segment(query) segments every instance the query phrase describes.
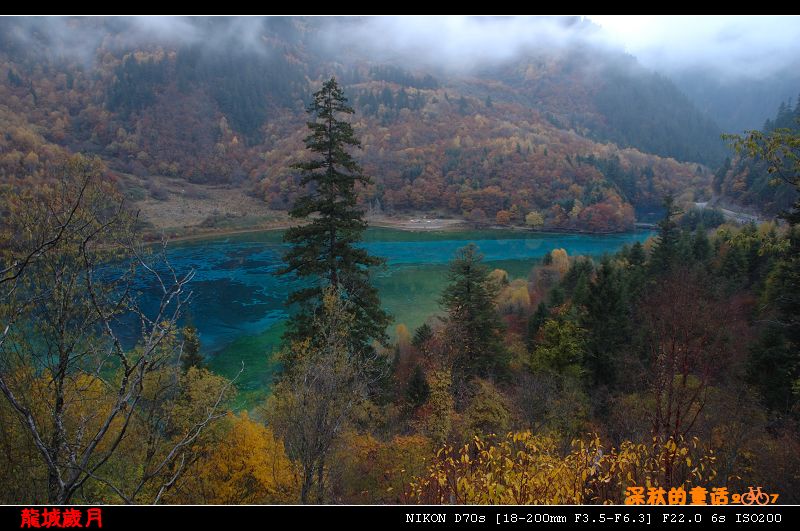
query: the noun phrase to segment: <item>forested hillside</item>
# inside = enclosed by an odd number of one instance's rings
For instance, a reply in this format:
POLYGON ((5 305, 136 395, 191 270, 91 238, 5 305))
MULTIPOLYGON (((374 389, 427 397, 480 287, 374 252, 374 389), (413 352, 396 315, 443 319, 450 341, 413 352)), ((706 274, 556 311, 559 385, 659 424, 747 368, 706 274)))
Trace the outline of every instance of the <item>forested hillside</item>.
MULTIPOLYGON (((233 19, 187 19, 172 33, 143 34, 134 21, 94 19, 47 20, 11 19, 0 21, 0 118, 6 134, 0 146, 0 175, 4 180, 36 177, 61 152, 86 152, 100 155, 110 171, 142 177, 167 176, 191 182, 231 186, 256 194, 270 208, 285 209, 298 196, 298 179, 286 163, 301 154, 305 104, 321 77, 338 75, 358 113, 357 130, 364 146, 364 170, 375 177, 375 186, 361 193, 361 202, 382 212, 439 211, 481 222, 521 223, 528 212, 539 211, 548 227, 604 231, 631 228, 635 210, 653 210, 665 192, 686 193, 689 199, 706 197, 712 169, 722 156, 718 132, 669 81, 638 66, 633 58, 612 50, 589 48, 579 40, 593 26, 564 19, 564 30, 575 36, 574 44, 528 49, 497 65, 459 70, 415 63, 407 58, 374 58, 362 49, 339 50, 319 36, 358 29, 359 18, 342 27, 325 19, 272 18, 239 27, 233 19)), ((131 197, 168 198, 155 180, 131 197)))
MULTIPOLYGON (((782 171, 769 172, 769 162, 761 158, 752 159, 737 156, 732 159, 727 159, 716 173, 713 182, 713 192, 724 200, 773 216, 789 209, 798 196, 797 189, 790 184, 791 176, 782 171)), ((781 103, 774 118, 766 120, 761 129, 764 133, 771 133, 777 130, 785 130, 795 133, 800 130, 800 101, 795 105, 791 101, 781 103)))

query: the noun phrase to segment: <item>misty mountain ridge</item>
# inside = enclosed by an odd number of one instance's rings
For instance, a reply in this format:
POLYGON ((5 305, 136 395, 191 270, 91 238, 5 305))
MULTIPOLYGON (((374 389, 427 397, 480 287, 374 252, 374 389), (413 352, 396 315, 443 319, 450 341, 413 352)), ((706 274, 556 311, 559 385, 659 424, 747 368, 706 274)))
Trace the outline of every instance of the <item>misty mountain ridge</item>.
POLYGON ((632 56, 592 41, 596 27, 584 19, 536 19, 540 33, 515 46, 461 56, 449 47, 423 56, 416 44, 390 39, 372 48, 369 34, 384 22, 360 18, 174 19, 72 19, 7 19, 0 21, 0 117, 8 134, 0 144, 0 175, 4 180, 42 177, 46 164, 65 151, 99 154, 111 170, 140 176, 165 175, 202 183, 228 184, 251 190, 273 208, 286 208, 298 194, 298 179, 289 164, 303 157, 307 100, 322 79, 336 75, 355 109, 356 129, 365 150, 358 156, 376 184, 362 191, 363 204, 389 211, 444 211, 479 221, 492 220, 504 211, 518 222, 529 210, 541 211, 550 227, 618 231, 633 226, 633 209, 653 208, 667 192, 703 197, 709 190, 711 172, 726 156, 718 127, 667 79, 640 66, 632 56))
POLYGON ((724 132, 740 134, 747 130, 763 129, 766 120, 771 118, 781 103, 796 96, 800 86, 800 61, 764 78, 748 79, 729 79, 716 73, 705 70, 692 69, 670 75, 680 89, 690 97, 697 107, 715 119, 724 132))

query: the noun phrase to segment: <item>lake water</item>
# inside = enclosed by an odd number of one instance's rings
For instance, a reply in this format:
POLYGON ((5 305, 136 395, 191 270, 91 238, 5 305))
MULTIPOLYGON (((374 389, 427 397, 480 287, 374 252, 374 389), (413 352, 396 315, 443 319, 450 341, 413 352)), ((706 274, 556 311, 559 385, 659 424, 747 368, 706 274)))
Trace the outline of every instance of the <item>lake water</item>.
MULTIPOLYGON (((274 367, 270 358, 279 341, 287 311, 284 300, 297 283, 273 274, 282 266, 281 257, 285 249, 280 231, 265 231, 170 244, 168 254, 172 264, 178 272, 197 271, 191 286, 193 298, 188 317, 198 329, 204 353, 212 370, 229 377, 235 376, 244 362, 244 371, 236 382, 240 392, 240 407, 250 406, 268 392, 274 367)), ((384 306, 395 318, 395 324, 405 323, 411 331, 431 315, 439 311, 437 301, 446 280, 447 265, 457 249, 471 242, 477 244, 488 266, 506 270, 512 278, 525 277, 536 262, 553 249, 563 248, 571 255, 600 255, 617 251, 624 245, 647 239, 652 232, 636 232, 610 235, 554 234, 496 230, 452 232, 413 232, 371 227, 365 234, 364 244, 372 254, 387 258, 387 267, 373 275, 384 306)), ((145 295, 154 288, 145 287, 145 295)))

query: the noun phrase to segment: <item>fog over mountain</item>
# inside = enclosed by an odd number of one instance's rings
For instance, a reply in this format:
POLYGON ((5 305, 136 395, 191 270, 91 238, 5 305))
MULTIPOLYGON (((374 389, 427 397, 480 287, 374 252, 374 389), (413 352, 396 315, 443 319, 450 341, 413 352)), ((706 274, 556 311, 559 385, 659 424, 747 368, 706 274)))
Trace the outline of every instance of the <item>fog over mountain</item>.
MULTIPOLYGON (((411 16, 387 17, 320 17, 306 20, 315 47, 342 62, 357 57, 378 61, 401 61, 408 67, 426 67, 448 72, 463 71, 517 59, 535 49, 556 51, 579 45, 605 51, 616 49, 629 53, 647 68, 668 76, 701 110, 708 113, 725 131, 760 127, 780 103, 796 96, 800 89, 800 63, 797 52, 800 41, 800 18, 796 16, 623 16, 591 15, 583 17, 431 17, 411 16)), ((206 50, 236 49, 256 53, 267 53, 262 33, 264 19, 253 17, 210 18, 160 17, 111 18, 110 25, 120 30, 109 40, 106 20, 89 21, 58 17, 15 19, 7 35, 29 50, 78 58, 87 65, 96 60, 95 53, 100 45, 119 48, 157 44, 202 46, 206 50)), ((288 17, 282 23, 290 25, 288 17)))
POLYGON ((61 150, 99 155, 111 170, 142 180, 127 184, 153 189, 132 196, 169 197, 152 183, 165 176, 209 185, 235 185, 280 210, 291 204, 300 187, 290 163, 302 154, 306 104, 323 79, 336 75, 356 111, 365 167, 378 181, 362 200, 389 210, 440 210, 478 220, 514 211, 547 210, 546 220, 562 227, 614 231, 631 225, 635 212, 652 211, 667 191, 701 201, 711 195, 711 175, 730 153, 719 135, 758 126, 798 90, 792 65, 799 18, 628 18, 593 16, 527 17, 9 17, 0 19, 0 95, 6 103, 0 118, 13 134, 4 142, 0 176, 22 176, 21 167, 36 173, 61 150))
POLYGON ((667 75, 703 110, 709 113, 723 130, 735 132, 762 127, 765 120, 773 116, 781 102, 797 98, 800 86, 800 16, 617 16, 589 15, 590 19, 601 26, 604 36, 637 57, 642 64, 667 75))

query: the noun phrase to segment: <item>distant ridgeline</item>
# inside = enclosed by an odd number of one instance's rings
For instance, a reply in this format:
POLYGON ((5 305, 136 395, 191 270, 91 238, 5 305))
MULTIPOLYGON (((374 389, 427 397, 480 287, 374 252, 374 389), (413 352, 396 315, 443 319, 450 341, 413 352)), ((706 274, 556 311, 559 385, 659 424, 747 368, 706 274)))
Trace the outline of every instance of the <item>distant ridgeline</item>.
MULTIPOLYGON (((768 172, 768 164, 762 159, 743 159, 737 156, 733 160, 727 159, 714 176, 713 183, 714 192, 723 198, 743 206, 749 207, 770 215, 776 215, 790 207, 797 196, 796 188, 782 181, 768 172)), ((794 107, 791 101, 781 104, 774 119, 768 119, 761 130, 767 133, 779 129, 788 129, 795 132, 800 131, 800 98, 794 107)))
MULTIPOLYGON (((711 169, 721 162, 724 153, 718 130, 669 80, 644 69, 630 56, 577 43, 555 50, 540 47, 523 51, 515 57, 468 71, 418 65, 401 56, 389 60, 336 49, 323 37, 356 29, 363 19, 293 18, 242 19, 179 19, 180 31, 192 37, 143 35, 138 21, 125 19, 14 19, 0 20, 0 122, 5 134, 0 139, 0 181, 30 184, 47 178, 46 166, 68 152, 87 152, 99 155, 112 171, 140 176, 163 175, 200 183, 233 185, 254 191, 272 208, 285 209, 298 196, 299 178, 287 164, 302 154, 305 123, 304 108, 319 79, 335 73, 355 109, 356 130, 365 149, 358 157, 376 184, 359 194, 364 206, 386 212, 439 211, 486 223, 521 223, 534 210, 549 228, 609 231, 631 229, 636 211, 656 206, 667 192, 704 198, 710 191, 711 169)), ((564 26, 577 34, 591 30, 589 22, 564 26)))

